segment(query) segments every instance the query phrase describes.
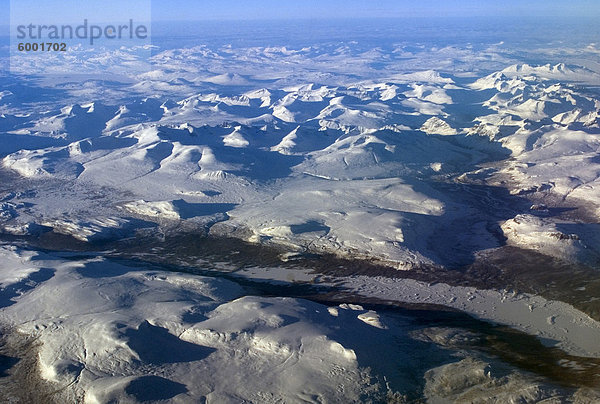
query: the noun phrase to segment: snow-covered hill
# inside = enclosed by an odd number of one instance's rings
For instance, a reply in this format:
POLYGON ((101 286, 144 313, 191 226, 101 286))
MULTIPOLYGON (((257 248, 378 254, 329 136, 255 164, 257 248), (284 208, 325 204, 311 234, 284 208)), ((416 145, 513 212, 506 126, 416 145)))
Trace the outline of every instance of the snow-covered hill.
MULTIPOLYGON (((324 305, 297 298, 253 296, 237 283, 217 277, 183 274, 95 256, 79 256, 41 253, 8 246, 0 246, 0 301, 4 337, 2 348, 17 347, 22 364, 0 383, 5 400, 96 403, 164 401, 182 403, 205 401, 217 403, 252 402, 366 402, 405 401, 423 396, 432 401, 446 401, 466 398, 485 400, 492 393, 501 400, 574 399, 578 397, 599 398, 593 390, 563 388, 493 357, 498 348, 490 345, 492 356, 479 351, 477 347, 489 332, 484 326, 474 327, 473 319, 460 325, 454 317, 433 327, 423 322, 424 312, 380 313, 355 304, 324 305), (466 353, 467 345, 475 349, 466 353)), ((484 313, 485 297, 494 299, 497 316, 511 315, 524 323, 520 325, 552 337, 555 329, 544 319, 544 308, 553 313, 552 320, 562 326, 576 321, 583 338, 561 336, 563 347, 579 354, 590 354, 590 339, 597 338, 600 328, 594 321, 565 304, 528 296, 502 296, 493 292, 470 292, 463 296, 441 284, 430 290, 432 299, 460 296, 457 305, 471 306, 484 313), (528 307, 540 307, 540 312, 530 316, 528 307)), ((408 294, 422 289, 417 282, 384 282, 374 296, 397 299, 399 292, 408 294)), ((354 279, 354 285, 367 295, 375 291, 359 283, 366 279, 354 279)), ((0 355, 3 364, 12 358, 0 355)))
MULTIPOLYGON (((23 119, 5 114, 2 119, 12 144, 2 159, 2 167, 30 180, 54 179, 80 185, 83 193, 90 187, 115 189, 114 194, 105 196, 103 217, 118 217, 116 228, 129 220, 128 215, 155 221, 190 221, 206 227, 220 221, 213 231, 255 242, 284 245, 288 248, 360 256, 395 263, 402 269, 425 264, 444 265, 450 262, 430 245, 435 234, 452 223, 473 215, 471 203, 436 190, 435 184, 475 178, 495 194, 503 187, 520 199, 557 199, 598 217, 600 165, 598 158, 600 101, 583 88, 557 80, 575 80, 587 71, 579 67, 517 65, 458 86, 452 78, 430 71, 394 75, 387 81, 333 87, 311 83, 283 88, 262 88, 232 94, 231 80, 211 82, 228 87, 227 94, 201 93, 176 101, 157 96, 145 97, 114 107, 97 102, 64 106, 57 110, 34 113, 23 119), (474 176, 467 174, 492 161, 494 169, 474 176)), ((63 232, 66 227, 52 224, 70 221, 73 235, 85 226, 78 214, 59 215, 54 202, 37 194, 34 207, 19 209, 26 200, 7 196, 4 202, 4 231, 34 223, 63 232)), ((562 248, 565 237, 547 239, 556 247, 542 248, 545 253, 559 252, 564 259, 597 260, 597 240, 582 232, 574 248, 562 248)), ((502 242, 489 232, 479 242, 469 241, 464 254, 499 246, 502 242)), ((477 231, 473 228, 487 221, 483 216, 465 229, 456 229, 452 243, 477 231)), ((511 243, 538 249, 513 232, 524 228, 512 226, 506 235, 511 243)), ((556 223, 577 223, 550 217, 539 223, 548 223, 548 232, 556 233, 556 223)), ((487 218, 501 223, 525 213, 515 204, 512 216, 487 218)), ((89 209, 81 200, 79 210, 89 209)))
POLYGON ((182 25, 178 37, 156 35, 148 48, 93 49, 76 61, 68 55, 21 54, 11 60, 11 74, 0 73, 0 391, 5 399, 27 402, 200 402, 215 403, 346 402, 598 402, 599 313, 597 272, 600 265, 600 69, 595 31, 580 21, 555 39, 543 35, 560 29, 535 22, 536 31, 521 32, 521 21, 449 21, 407 20, 340 23, 312 20, 310 29, 259 22, 182 25), (76 77, 69 67, 75 62, 91 68, 101 62, 103 71, 76 77), (34 75, 51 60, 53 75, 34 75))

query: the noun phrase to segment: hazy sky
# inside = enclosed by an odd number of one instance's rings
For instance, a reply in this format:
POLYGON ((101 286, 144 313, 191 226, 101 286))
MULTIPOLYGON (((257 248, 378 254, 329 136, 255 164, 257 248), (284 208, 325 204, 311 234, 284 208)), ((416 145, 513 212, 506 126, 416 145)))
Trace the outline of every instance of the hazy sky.
POLYGON ((394 0, 220 0, 195 1, 191 0, 174 0, 162 2, 155 0, 153 13, 155 19, 170 20, 186 19, 251 18, 323 18, 346 17, 398 17, 451 16, 455 17, 466 16, 491 16, 495 15, 512 16, 581 16, 600 15, 600 0, 394 0))
MULTIPOLYGON (((148 9, 147 4, 152 4, 152 17, 154 21, 173 20, 253 19, 366 17, 370 18, 391 17, 423 17, 427 16, 446 17, 477 16, 524 16, 528 17, 561 16, 600 16, 600 0, 353 0, 162 0, 12 0, 13 5, 18 4, 19 13, 33 20, 46 17, 54 12, 67 22, 81 21, 84 16, 100 21, 112 18, 110 11, 117 3, 121 9, 127 6, 133 15, 145 14, 144 9, 148 9)), ((8 19, 9 0, 0 0, 0 15, 4 21, 8 19)), ((127 12, 119 12, 119 16, 123 17, 127 12)))

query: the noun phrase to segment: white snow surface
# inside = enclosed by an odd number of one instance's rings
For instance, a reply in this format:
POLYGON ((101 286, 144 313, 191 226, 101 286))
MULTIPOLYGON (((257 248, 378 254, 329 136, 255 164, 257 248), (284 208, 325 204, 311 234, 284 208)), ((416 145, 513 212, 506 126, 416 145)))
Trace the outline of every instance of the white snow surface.
POLYGON ((367 371, 359 366, 354 350, 338 341, 336 335, 352 334, 360 328, 382 327, 376 314, 362 309, 355 311, 339 307, 337 311, 350 310, 353 322, 347 316, 331 315, 326 306, 298 299, 243 296, 243 290, 234 283, 226 280, 130 267, 101 259, 69 260, 4 246, 0 250, 1 313, 3 325, 35 340, 38 347, 36 370, 52 391, 61 391, 55 398, 67 402, 101 403, 114 401, 127 402, 168 399, 172 402, 196 402, 202 399, 215 403, 247 401, 260 402, 299 402, 307 400, 358 402, 369 395, 369 379, 367 371), (16 290, 14 296, 8 295, 8 290, 16 290))
MULTIPOLYGON (((45 389, 58 401, 91 403, 160 401, 178 403, 205 401, 209 403, 262 402, 378 402, 394 393, 381 381, 386 380, 397 389, 410 391, 416 388, 413 372, 403 371, 403 362, 413 363, 417 359, 408 341, 427 341, 451 348, 454 340, 477 338, 463 330, 431 327, 414 331, 407 341, 407 327, 356 304, 328 306, 294 298, 249 296, 234 282, 218 278, 169 272, 114 262, 103 258, 61 257, 3 245, 0 249, 0 315, 4 326, 24 339, 35 340, 34 365, 28 377, 40 378, 45 389), (375 377, 368 363, 386 372, 375 377)), ((599 358, 597 341, 600 336, 600 324, 568 305, 534 296, 436 284, 359 276, 345 279, 339 278, 336 286, 365 297, 415 303, 442 304, 462 310, 484 320, 510 325, 539 337, 546 345, 556 345, 572 354, 599 358)), ((466 396, 480 401, 499 393, 504 400, 518 400, 524 397, 565 399, 570 396, 554 387, 543 385, 535 376, 459 351, 450 362, 425 372, 423 393, 429 402, 444 402, 466 396), (460 380, 454 380, 457 371, 461 372, 460 380)), ((281 276, 282 271, 266 272, 258 268, 238 276, 257 277, 264 283, 270 275, 281 276)))
MULTIPOLYGON (((155 46, 151 69, 133 48, 89 50, 81 66, 102 62, 107 72, 74 78, 69 67, 74 61, 61 55, 21 55, 11 63, 20 75, 2 77, 0 124, 0 232, 11 237, 36 236, 51 231, 86 243, 128 237, 140 228, 205 228, 212 233, 285 248, 284 258, 308 251, 384 262, 399 269, 443 265, 462 254, 468 256, 509 244, 578 264, 600 264, 600 68, 597 42, 536 40, 536 50, 518 29, 497 36, 524 37, 520 47, 503 42, 440 45, 455 40, 435 24, 431 36, 441 40, 413 41, 413 37, 386 40, 392 29, 380 27, 365 31, 382 46, 329 38, 336 28, 327 27, 326 41, 298 46, 223 45, 155 46), (29 77, 50 56, 56 76, 29 77), (518 209, 510 205, 531 206, 529 198, 548 203, 518 209), (555 202, 571 214, 556 213, 555 202)), ((360 356, 365 349, 383 363, 395 356, 386 317, 352 304, 329 307, 297 299, 248 296, 235 282, 118 264, 101 258, 69 259, 2 245, 0 249, 0 286, 2 326, 38 340, 35 372, 66 402, 132 402, 164 399, 175 402, 362 402, 378 390, 360 356), (385 335, 378 349, 369 350, 374 335, 385 335)), ((449 306, 484 320, 509 325, 575 355, 598 357, 599 323, 567 304, 531 295, 396 279, 355 276, 331 284, 364 297, 449 306)), ((522 374, 493 371, 485 360, 461 357, 426 372, 424 396, 428 402, 512 402, 561 399, 522 374)), ((245 268, 236 274, 266 281, 327 282, 308 272, 245 268)), ((461 43, 463 32, 479 32, 476 24, 456 32, 461 43)), ((430 330, 432 339, 443 339, 448 330, 430 330)), ((365 34, 363 26, 351 24, 352 35, 365 34)))
MULTIPOLYGON (((336 86, 310 83, 247 90, 253 81, 236 74, 224 74, 201 80, 221 87, 173 101, 154 95, 112 106, 98 102, 67 105, 22 117, 2 115, 14 145, 3 156, 1 166, 31 180, 63 180, 78 183, 80 209, 89 212, 84 190, 93 187, 111 187, 119 197, 108 195, 100 221, 131 214, 155 221, 194 221, 205 224, 226 222, 228 234, 254 242, 277 243, 292 249, 325 251, 340 255, 351 254, 387 261, 401 268, 444 263, 424 240, 441 224, 469 211, 454 204, 452 198, 430 188, 428 177, 447 181, 470 171, 477 172, 479 163, 492 159, 497 168, 482 179, 493 187, 507 187, 513 195, 551 194, 575 206, 585 205, 589 212, 600 212, 600 171, 598 125, 600 102, 593 93, 573 84, 586 74, 593 76, 585 67, 558 65, 515 65, 466 83, 432 70, 398 74, 386 81, 367 80, 336 86)), ((32 222, 66 232, 65 220, 82 227, 80 239, 93 238, 108 226, 80 223, 91 219, 56 215, 56 201, 38 196, 26 212, 13 198, 0 204, 0 225, 8 232, 32 222)), ((511 242, 547 253, 553 250, 509 234, 511 242)), ((596 260, 595 237, 582 235, 583 242, 591 246, 590 263, 596 260)), ((574 249, 558 248, 572 259, 578 254, 574 249)), ((540 223, 551 231, 555 223, 551 217, 540 223)), ((495 246, 482 242, 478 249, 495 246)))
POLYGON ((471 287, 458 287, 440 283, 431 284, 407 279, 375 279, 364 277, 356 277, 346 282, 346 286, 353 291, 364 296, 375 296, 380 298, 417 303, 439 304, 455 308, 473 315, 477 318, 507 325, 538 337, 547 346, 557 346, 573 355, 599 358, 600 354, 600 347, 598 343, 600 336, 600 323, 568 304, 562 302, 547 300, 539 296, 506 291, 482 290, 471 287))
POLYGON ((317 282, 321 284, 335 286, 349 293, 367 298, 376 298, 381 300, 420 304, 429 304, 447 306, 469 314, 476 318, 492 323, 506 325, 537 337, 545 346, 558 347, 571 355, 595 358, 600 357, 600 347, 597 342, 600 337, 600 323, 581 311, 566 303, 547 299, 536 295, 506 290, 479 289, 472 287, 454 286, 439 282, 431 283, 409 279, 359 275, 329 279, 313 273, 295 270, 290 272, 283 269, 247 268, 235 272, 236 276, 276 283, 287 282, 317 282))

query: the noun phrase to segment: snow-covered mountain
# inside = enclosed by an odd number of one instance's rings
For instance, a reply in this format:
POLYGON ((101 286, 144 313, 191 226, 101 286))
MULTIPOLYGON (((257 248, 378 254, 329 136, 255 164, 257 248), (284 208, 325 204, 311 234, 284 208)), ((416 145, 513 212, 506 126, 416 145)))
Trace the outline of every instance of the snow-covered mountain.
POLYGON ((586 36, 534 46, 513 29, 489 34, 498 27, 456 26, 452 35, 436 26, 405 28, 383 21, 376 27, 358 22, 349 27, 327 26, 313 42, 273 33, 274 27, 252 27, 271 32, 268 42, 232 34, 228 44, 206 29, 205 45, 196 34, 156 40, 149 65, 141 62, 136 49, 100 49, 81 65, 103 62, 106 73, 74 77, 69 71, 70 58, 53 55, 53 76, 31 75, 44 55, 12 59, 12 74, 0 74, 0 390, 10 400, 26 402, 203 402, 212 403, 345 402, 595 402, 600 400, 598 373, 600 326, 597 273, 600 263, 600 79, 596 45, 586 36))
MULTIPOLYGON (((516 198, 569 203, 596 218, 599 214, 599 101, 583 89, 555 80, 556 75, 585 71, 563 65, 534 67, 514 66, 458 86, 452 78, 429 71, 394 76, 390 81, 333 87, 311 84, 283 88, 264 88, 225 96, 217 93, 202 93, 177 101, 148 96, 116 107, 99 103, 67 105, 56 110, 32 114, 25 120, 4 114, 6 131, 14 141, 2 160, 3 168, 31 180, 59 180, 69 184, 85 184, 80 191, 87 194, 89 186, 116 190, 105 198, 101 218, 117 216, 116 227, 124 226, 131 216, 160 221, 192 221, 200 226, 213 226, 212 232, 256 242, 283 245, 294 250, 355 255, 392 263, 403 269, 421 265, 445 265, 452 261, 430 245, 441 229, 474 213, 470 202, 439 192, 436 183, 484 184, 492 192, 505 188, 516 198), (480 170, 482 163, 493 166, 482 175, 480 170)), ((54 203, 37 195, 34 208, 20 209, 27 200, 6 196, 4 231, 36 224, 64 233, 68 227, 81 239, 84 225, 78 214, 60 215, 54 203)), ((548 234, 562 234, 557 228, 582 228, 574 246, 560 247, 574 238, 550 236, 547 248, 527 243, 515 232, 528 231, 524 226, 509 226, 508 242, 571 259, 597 260, 597 240, 571 219, 544 217, 548 234)), ((515 206, 511 217, 484 218, 453 234, 451 242, 458 244, 472 233, 478 234, 479 241, 466 241, 465 254, 502 245, 495 234, 473 230, 484 221, 511 221, 519 215, 536 215, 515 206)), ((88 210, 83 195, 77 197, 78 210, 88 210)))

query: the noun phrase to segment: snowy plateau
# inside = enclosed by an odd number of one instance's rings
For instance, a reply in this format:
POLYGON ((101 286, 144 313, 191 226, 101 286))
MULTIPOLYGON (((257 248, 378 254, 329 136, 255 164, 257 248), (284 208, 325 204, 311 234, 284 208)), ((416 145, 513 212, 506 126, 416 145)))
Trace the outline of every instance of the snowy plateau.
POLYGON ((7 402, 106 403, 162 402, 185 403, 419 403, 600 402, 600 87, 600 46, 590 38, 598 31, 585 24, 566 41, 551 41, 552 28, 545 25, 522 37, 509 24, 504 30, 481 22, 465 34, 460 23, 436 32, 434 23, 404 31, 389 21, 374 29, 372 20, 356 27, 316 25, 312 36, 302 37, 302 28, 243 26, 237 29, 260 33, 260 39, 237 40, 230 34, 205 27, 174 40, 156 29, 150 70, 137 66, 136 49, 99 49, 77 61, 70 57, 27 55, 3 59, 0 77, 0 391, 7 402), (69 75, 69 63, 106 65, 105 74, 69 75), (55 57, 53 75, 34 75, 40 57, 55 57))

